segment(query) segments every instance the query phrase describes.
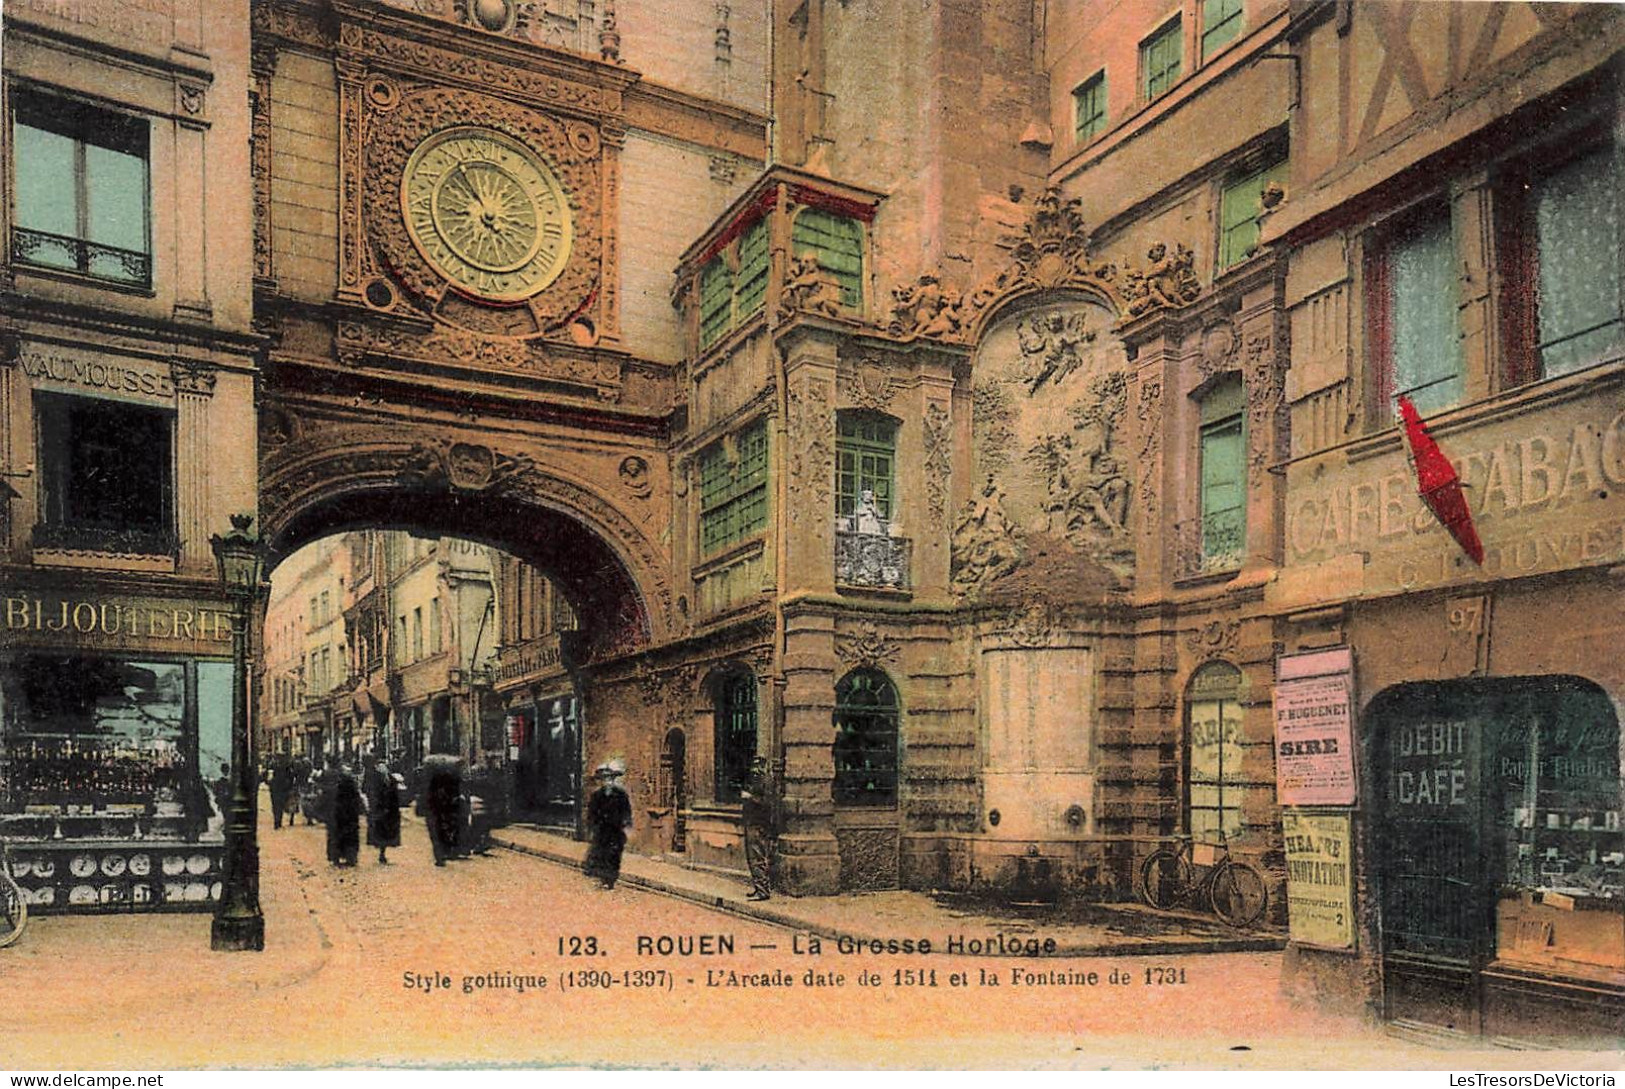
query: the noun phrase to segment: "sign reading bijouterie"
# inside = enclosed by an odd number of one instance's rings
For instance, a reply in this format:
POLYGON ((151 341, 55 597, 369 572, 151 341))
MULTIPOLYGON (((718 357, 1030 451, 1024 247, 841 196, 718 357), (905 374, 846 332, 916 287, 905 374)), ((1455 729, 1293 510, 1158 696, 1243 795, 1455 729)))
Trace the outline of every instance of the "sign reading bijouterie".
POLYGON ((1353 889, 1350 820, 1347 814, 1310 814, 1284 809, 1282 819, 1286 859, 1289 930, 1293 942, 1331 949, 1350 949, 1354 943, 1352 900, 1353 889))
POLYGON ((184 599, 79 596, 63 594, 20 592, 0 597, 0 647, 57 646, 79 648, 131 649, 162 644, 173 650, 217 654, 229 648, 233 632, 231 611, 224 606, 184 599))
POLYGON ((1279 658, 1274 699, 1278 796, 1281 805, 1353 805, 1356 794, 1351 723, 1352 687, 1352 649, 1344 647, 1279 658))

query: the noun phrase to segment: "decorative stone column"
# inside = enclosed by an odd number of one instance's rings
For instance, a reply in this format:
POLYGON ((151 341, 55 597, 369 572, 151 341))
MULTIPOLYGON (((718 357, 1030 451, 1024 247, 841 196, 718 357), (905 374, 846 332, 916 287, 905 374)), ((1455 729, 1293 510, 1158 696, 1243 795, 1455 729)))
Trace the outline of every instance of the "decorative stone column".
POLYGON ((215 560, 209 544, 211 536, 209 490, 210 471, 209 406, 217 381, 216 371, 206 364, 175 359, 171 366, 177 401, 176 454, 177 474, 175 504, 176 522, 181 548, 179 568, 182 573, 205 577, 214 571, 215 560))

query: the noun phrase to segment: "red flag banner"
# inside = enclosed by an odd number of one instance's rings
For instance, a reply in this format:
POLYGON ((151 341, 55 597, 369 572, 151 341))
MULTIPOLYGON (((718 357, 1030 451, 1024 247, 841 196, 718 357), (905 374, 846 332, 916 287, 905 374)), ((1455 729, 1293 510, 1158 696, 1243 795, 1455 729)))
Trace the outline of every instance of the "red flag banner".
POLYGON ((1418 481, 1420 498, 1451 534, 1466 554, 1482 567, 1484 550, 1473 523, 1461 482, 1453 464, 1440 449, 1409 399, 1401 394, 1398 403, 1412 454, 1418 481))

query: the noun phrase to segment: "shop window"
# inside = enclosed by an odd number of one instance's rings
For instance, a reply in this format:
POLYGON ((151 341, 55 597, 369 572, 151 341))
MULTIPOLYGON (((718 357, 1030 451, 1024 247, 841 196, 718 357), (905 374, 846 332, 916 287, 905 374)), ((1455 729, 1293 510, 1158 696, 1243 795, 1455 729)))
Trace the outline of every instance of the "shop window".
POLYGON ((1201 57, 1204 64, 1222 47, 1235 39, 1243 27, 1243 13, 1242 0, 1203 0, 1203 31, 1201 41, 1201 57))
POLYGON ((837 516, 850 517, 859 510, 864 491, 871 492, 878 517, 889 521, 894 517, 896 443, 897 423, 893 419, 868 412, 843 410, 837 416, 837 516))
POLYGON ((1075 138, 1078 144, 1087 143, 1105 130, 1107 123, 1107 86, 1105 73, 1103 69, 1075 89, 1073 95, 1075 138))
POLYGON ((1386 951, 1477 964, 1490 960, 1534 967, 1546 973, 1590 978, 1625 969, 1625 845, 1621 830, 1619 726, 1611 701, 1598 687, 1572 676, 1415 683, 1390 688, 1376 695, 1366 713, 1375 748, 1382 851, 1383 926, 1386 951))
POLYGON ((35 396, 39 438, 39 464, 44 515, 35 532, 35 545, 148 554, 172 553, 176 547, 173 519, 172 413, 163 409, 39 392, 35 396))
POLYGON ((1277 157, 1269 165, 1233 178, 1224 185, 1221 197, 1221 234, 1219 250, 1221 270, 1242 262, 1257 252, 1260 234, 1260 219, 1264 210, 1264 192, 1272 186, 1284 186, 1287 175, 1287 163, 1285 157, 1277 157))
POLYGON ((19 264, 73 272, 125 285, 150 286, 148 127, 145 121, 30 89, 17 89, 13 98, 14 217, 11 244, 12 259, 19 264))
POLYGON ((838 803, 850 805, 894 805, 897 799, 899 710, 896 689, 884 672, 862 668, 845 676, 836 686, 835 737, 832 748, 834 767, 833 798, 838 803))
POLYGON ((1147 102, 1157 99, 1171 89, 1181 76, 1183 37, 1181 20, 1177 15, 1140 44, 1141 87, 1143 99, 1147 102))
POLYGON ((701 503, 700 532, 703 553, 710 553, 753 536, 765 528, 767 521, 767 487, 768 441, 765 421, 758 421, 730 440, 722 440, 706 448, 699 457, 701 503))
POLYGON ((1201 422, 1199 431, 1201 572, 1231 570, 1240 565, 1245 550, 1246 522, 1245 395, 1241 377, 1233 375, 1220 381, 1200 401, 1201 422))
POLYGON ((1562 162, 1546 172, 1515 174, 1504 200, 1506 271, 1503 305, 1508 322, 1507 353, 1512 384, 1570 373, 1625 354, 1625 299, 1618 257, 1623 240, 1619 194, 1622 182, 1617 149, 1606 144, 1562 162))
POLYGON ((756 753, 758 722, 758 686, 756 676, 748 670, 740 669, 725 673, 715 681, 714 725, 715 775, 714 794, 716 802, 738 803, 749 773, 749 764, 756 753))
POLYGON ((1191 681, 1188 698, 1186 817, 1188 832, 1199 840, 1233 839, 1242 832, 1242 802, 1243 794, 1241 733, 1242 715, 1240 696, 1242 676, 1239 668, 1216 661, 1199 668, 1191 681))
POLYGON ((1367 264, 1368 341, 1377 402, 1391 410, 1382 423, 1393 417, 1392 407, 1399 395, 1407 396, 1423 416, 1456 406, 1463 396, 1463 356, 1458 330, 1458 288, 1454 242, 1448 208, 1431 206, 1389 227, 1372 245, 1367 264))
POLYGON ((27 654, 0 660, 0 752, 4 752, 5 774, 0 777, 0 808, 8 833, 31 838, 122 838, 139 835, 155 839, 194 839, 222 832, 224 807, 211 806, 211 783, 230 757, 231 666, 227 663, 164 662, 90 656, 27 654))
POLYGON ((862 306, 863 256, 863 227, 857 221, 817 209, 807 208, 797 214, 792 229, 792 252, 799 256, 812 253, 822 271, 833 276, 841 292, 842 305, 856 310, 862 306))

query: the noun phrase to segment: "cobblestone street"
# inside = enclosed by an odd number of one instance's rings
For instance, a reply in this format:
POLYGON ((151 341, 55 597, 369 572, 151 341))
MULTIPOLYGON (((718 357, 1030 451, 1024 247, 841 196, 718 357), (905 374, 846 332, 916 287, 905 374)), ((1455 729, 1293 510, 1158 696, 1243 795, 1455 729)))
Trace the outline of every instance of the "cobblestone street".
MULTIPOLYGON (((1277 997, 1280 953, 1024 958, 844 953, 826 936, 817 955, 802 954, 815 936, 624 885, 606 893, 567 867, 507 850, 435 869, 421 822, 408 817, 404 844, 384 867, 366 855, 355 870, 327 865, 321 828, 261 832, 268 948, 263 955, 210 953, 206 915, 43 918, 0 961, 8 1003, 0 1063, 16 1068, 335 1065, 569 1065, 1196 1067, 1417 1067, 1597 1065, 1611 1058, 1497 1051, 1478 1056, 1404 1043, 1347 1019, 1316 1016, 1277 997), (651 947, 696 942, 691 956, 639 955, 640 936, 651 947), (1185 981, 1147 986, 1147 968, 1185 981), (731 941, 734 952, 700 952, 731 941)), ((910 932, 894 905, 884 927, 901 939, 910 932)), ((967 933, 997 929, 995 922, 965 919, 967 933)), ((803 902, 774 900, 788 914, 803 902)))

